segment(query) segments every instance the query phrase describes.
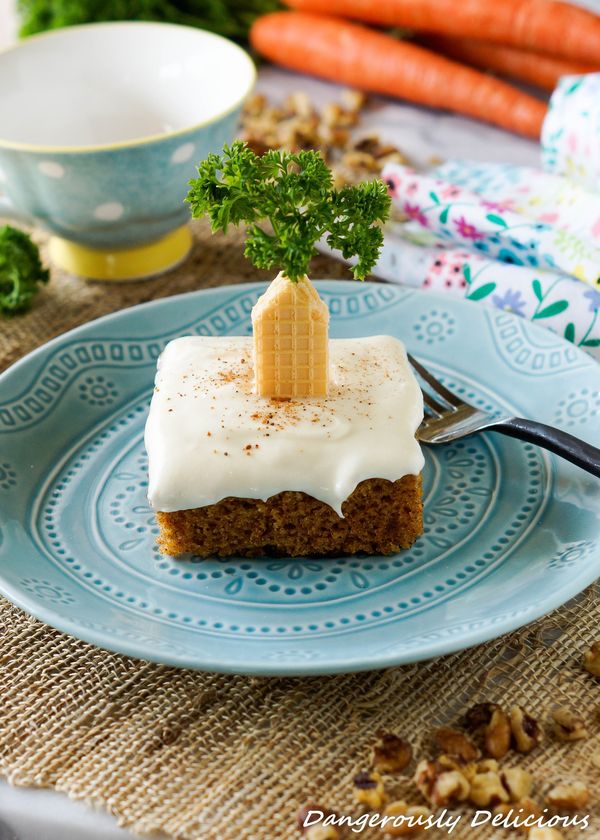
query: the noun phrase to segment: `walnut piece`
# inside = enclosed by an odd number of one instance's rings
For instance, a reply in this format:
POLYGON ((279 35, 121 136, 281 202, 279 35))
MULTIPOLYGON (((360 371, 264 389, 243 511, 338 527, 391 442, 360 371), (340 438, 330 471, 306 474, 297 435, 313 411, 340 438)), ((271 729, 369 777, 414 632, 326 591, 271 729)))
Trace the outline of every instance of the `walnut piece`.
POLYGON ((448 769, 438 762, 424 759, 418 765, 415 772, 414 781, 425 798, 436 807, 447 807, 459 802, 465 801, 468 797, 470 789, 470 784, 460 770, 448 769))
MULTIPOLYGON (((542 816, 543 812, 541 806, 528 797, 515 802, 503 803, 494 808, 494 814, 501 814, 506 817, 517 818, 522 822, 528 817, 538 818, 542 816)), ((524 826, 520 826, 518 830, 523 831, 529 831, 528 827, 524 826)))
POLYGON ((382 731, 378 733, 378 741, 373 748, 372 766, 381 773, 399 773, 406 769, 412 761, 413 753, 412 748, 409 742, 400 736, 382 731))
POLYGON ((583 719, 578 716, 566 707, 558 707, 552 711, 552 728, 554 736, 559 740, 568 742, 588 738, 589 734, 583 719))
POLYGON ((351 149, 344 154, 341 160, 341 164, 353 169, 374 173, 380 171, 381 167, 376 158, 372 155, 366 152, 351 149))
POLYGON ((319 126, 319 139, 321 144, 337 149, 342 149, 349 143, 349 133, 346 129, 329 126, 319 126))
POLYGON ((350 110, 342 107, 336 103, 328 103, 322 110, 321 117, 325 125, 340 127, 349 127, 355 125, 358 120, 357 109, 350 110))
POLYGON ((510 722, 505 712, 498 704, 485 702, 477 704, 469 709, 465 717, 465 724, 468 730, 474 734, 478 734, 482 738, 485 753, 492 758, 501 759, 507 754, 510 747, 511 737, 511 729, 510 722))
POLYGON ((504 786, 500 777, 496 772, 489 771, 482 773, 477 773, 474 777, 471 782, 469 797, 470 802, 480 808, 487 808, 509 801, 509 794, 504 786))
POLYGON ((591 645, 589 649, 584 652, 583 657, 583 667, 592 675, 596 677, 600 677, 600 640, 597 640, 591 645))
POLYGON ((255 93, 246 100, 243 107, 243 114, 246 115, 256 116, 263 112, 267 105, 267 101, 265 96, 261 94, 255 93))
POLYGON ((528 797, 531 792, 533 782, 531 774, 522 768, 518 767, 511 767, 503 770, 500 775, 501 781, 509 796, 510 802, 516 802, 528 797))
POLYGON ((497 759, 501 759, 507 754, 510 747, 511 737, 511 729, 510 722, 506 714, 502 708, 498 707, 492 711, 491 718, 484 731, 484 736, 485 752, 490 756, 497 759))
POLYGON ((431 797, 432 803, 440 807, 444 807, 456 802, 461 802, 467 799, 470 787, 468 782, 464 776, 457 770, 443 772, 436 780, 433 786, 431 797))
POLYGON ((431 811, 424 806, 409 806, 405 801, 399 800, 387 805, 383 813, 384 816, 397 818, 406 816, 407 820, 399 820, 397 826, 391 821, 382 827, 383 832, 391 836, 397 837, 402 836, 411 836, 423 831, 428 817, 431 816, 431 811))
POLYGON ((561 784, 557 785, 550 790, 546 796, 546 802, 554 808, 574 811, 585 808, 589 802, 590 794, 586 786, 581 782, 576 782, 571 784, 561 784))
POLYGON ((456 755, 450 755, 442 753, 435 758, 435 762, 438 766, 440 773, 443 770, 456 770, 468 779, 469 775, 473 775, 476 771, 476 766, 474 762, 470 762, 466 763, 456 755))
POLYGON ((354 787, 354 797, 356 802, 374 811, 378 811, 385 802, 386 797, 384 785, 381 777, 379 773, 375 771, 361 771, 355 776, 353 781, 354 787))
POLYGON ((457 757, 466 762, 475 761, 479 756, 479 751, 471 739, 465 734, 455 729, 448 727, 441 727, 436 730, 434 734, 434 739, 441 750, 446 754, 457 757))
POLYGON ((493 710, 501 708, 497 704, 489 702, 482 702, 474 705, 468 709, 464 716, 464 724, 468 731, 472 733, 476 733, 488 724, 491 718, 493 710))
POLYGON ((489 772, 489 771, 499 773, 499 764, 497 760, 493 758, 488 758, 482 760, 477 763, 476 767, 478 772, 489 772))
POLYGON ((516 705, 511 707, 510 718, 511 729, 516 748, 521 753, 526 754, 530 752, 539 744, 542 739, 542 733, 537 721, 520 706, 516 705))
POLYGON ((303 835, 304 840, 339 840, 340 836, 339 830, 336 826, 330 825, 316 824, 307 828, 303 835))
POLYGON ((528 840, 564 840, 564 835, 556 829, 551 827, 541 827, 537 826, 529 830, 528 840))
POLYGON ((359 111, 363 109, 367 103, 367 97, 364 92, 353 89, 347 89, 342 91, 341 96, 343 102, 347 109, 351 111, 359 111))
POLYGON ((351 128, 358 123, 366 100, 365 95, 357 91, 346 91, 342 93, 343 104, 331 103, 318 111, 305 92, 292 92, 280 106, 271 105, 263 95, 256 94, 248 99, 244 107, 240 135, 255 153, 261 155, 270 149, 286 149, 292 151, 313 148, 319 150, 332 170, 335 185, 339 188, 346 184, 355 184, 380 175, 384 165, 389 162, 408 163, 407 159, 395 145, 380 141, 378 136, 371 135, 360 139, 352 139, 351 128))
POLYGON ((284 111, 290 115, 295 115, 303 117, 310 117, 314 115, 315 111, 307 94, 301 91, 297 91, 290 94, 284 102, 283 107, 284 111))

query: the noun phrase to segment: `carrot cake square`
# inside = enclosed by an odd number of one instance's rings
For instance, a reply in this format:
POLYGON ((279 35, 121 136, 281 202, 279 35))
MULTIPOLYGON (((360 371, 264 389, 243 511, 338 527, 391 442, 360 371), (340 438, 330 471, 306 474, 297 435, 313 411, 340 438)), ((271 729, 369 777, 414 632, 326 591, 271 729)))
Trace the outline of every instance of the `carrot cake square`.
POLYGON ((385 336, 329 340, 329 391, 326 397, 292 399, 258 397, 254 386, 252 340, 244 337, 220 338, 189 336, 170 341, 161 357, 145 434, 149 460, 149 498, 161 528, 160 543, 164 552, 173 555, 190 552, 202 556, 286 554, 294 556, 346 554, 361 551, 387 554, 410 546, 422 531, 421 473, 424 458, 414 435, 423 415, 422 394, 408 363, 403 346, 396 338, 385 336))
POLYGON ((201 162, 187 197, 194 217, 209 216, 213 230, 226 231, 230 224, 247 223, 245 254, 259 267, 282 269, 252 309, 253 338, 184 337, 171 342, 161 356, 145 435, 149 461, 149 500, 157 513, 162 551, 174 555, 337 555, 362 551, 385 554, 409 547, 422 531, 421 473, 424 458, 414 435, 424 415, 422 396, 401 342, 389 336, 328 340, 329 311, 306 274, 317 241, 323 238, 347 259, 356 259, 351 271, 360 280, 374 267, 384 238, 379 225, 388 217, 390 201, 385 184, 377 180, 338 189, 324 160, 316 150, 293 153, 271 149, 259 157, 245 143, 237 142, 201 162))

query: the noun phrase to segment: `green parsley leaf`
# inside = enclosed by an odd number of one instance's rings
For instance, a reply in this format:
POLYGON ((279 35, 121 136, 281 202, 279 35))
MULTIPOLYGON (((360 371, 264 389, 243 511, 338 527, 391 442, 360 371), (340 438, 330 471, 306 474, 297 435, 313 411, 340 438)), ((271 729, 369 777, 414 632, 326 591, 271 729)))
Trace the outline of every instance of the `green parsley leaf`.
POLYGON ((0 312, 4 315, 11 315, 26 311, 30 306, 33 299, 39 290, 39 284, 48 283, 49 273, 42 265, 37 247, 26 233, 11 226, 7 225, 0 228, 0 312))
POLYGON ((272 150, 259 157, 243 142, 237 141, 225 147, 222 155, 211 154, 198 165, 198 177, 192 180, 187 198, 194 218, 208 216, 213 231, 227 231, 229 225, 248 224, 245 254, 256 267, 267 269, 278 266, 291 281, 297 281, 307 273, 311 257, 317 253, 315 243, 323 237, 332 248, 339 249, 346 259, 358 258, 352 272, 357 279, 363 279, 376 263, 383 240, 380 224, 388 218, 390 201, 385 184, 378 180, 336 190, 333 185, 331 173, 319 152, 308 150, 295 153, 272 150), (259 223, 270 222, 266 229, 259 223))

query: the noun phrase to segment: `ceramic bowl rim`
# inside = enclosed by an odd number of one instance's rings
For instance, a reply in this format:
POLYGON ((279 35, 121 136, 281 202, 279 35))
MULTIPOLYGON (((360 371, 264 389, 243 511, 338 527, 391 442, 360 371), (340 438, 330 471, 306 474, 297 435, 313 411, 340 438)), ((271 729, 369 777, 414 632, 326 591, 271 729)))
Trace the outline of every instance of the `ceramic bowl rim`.
POLYGON ((241 53, 247 62, 248 74, 239 96, 233 104, 211 117, 182 128, 110 143, 83 145, 47 145, 8 140, 0 137, 0 148, 37 154, 86 154, 132 148, 190 135, 225 118, 237 110, 242 104, 255 85, 257 74, 255 65, 248 53, 234 42, 222 36, 204 29, 173 23, 153 21, 107 21, 64 27, 43 32, 30 36, 0 51, 0 60, 9 53, 24 49, 32 42, 50 38, 63 36, 80 30, 116 28, 148 28, 167 27, 171 29, 186 30, 221 42, 221 46, 241 53))

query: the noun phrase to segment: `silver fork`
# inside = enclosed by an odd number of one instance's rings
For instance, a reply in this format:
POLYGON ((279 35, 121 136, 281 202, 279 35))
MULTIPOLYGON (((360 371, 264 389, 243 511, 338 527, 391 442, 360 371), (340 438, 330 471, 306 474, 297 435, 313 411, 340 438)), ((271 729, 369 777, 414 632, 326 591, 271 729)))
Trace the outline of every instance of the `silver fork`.
POLYGON ((417 440, 427 444, 443 444, 483 430, 491 430, 538 445, 570 461, 595 476, 600 478, 600 449, 563 431, 539 422, 516 417, 492 415, 462 400, 443 385, 418 361, 408 354, 409 362, 428 388, 422 386, 423 397, 426 408, 425 417, 417 432, 417 440))

